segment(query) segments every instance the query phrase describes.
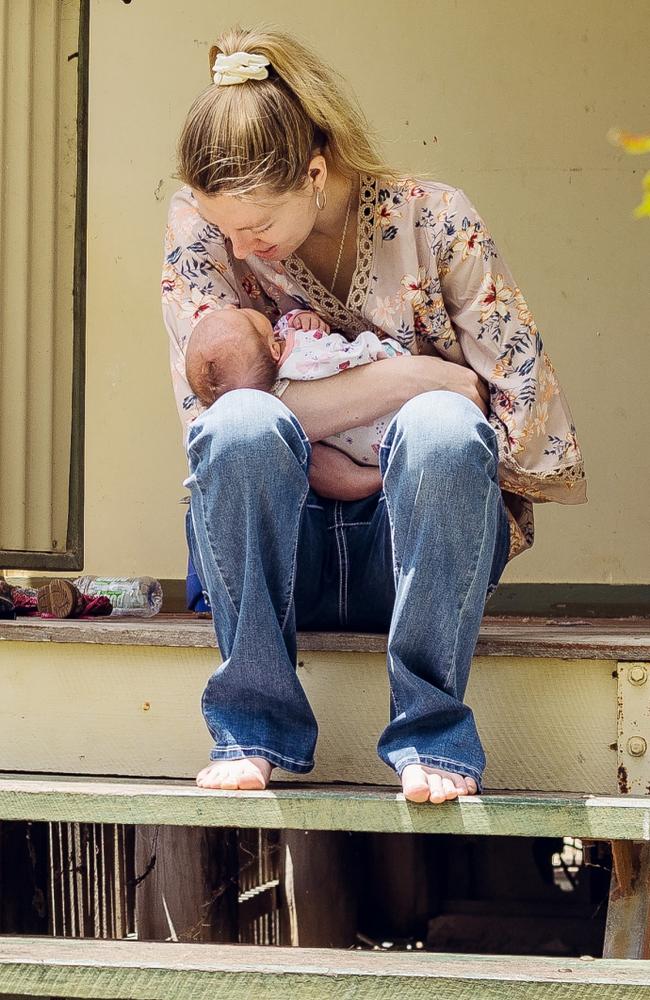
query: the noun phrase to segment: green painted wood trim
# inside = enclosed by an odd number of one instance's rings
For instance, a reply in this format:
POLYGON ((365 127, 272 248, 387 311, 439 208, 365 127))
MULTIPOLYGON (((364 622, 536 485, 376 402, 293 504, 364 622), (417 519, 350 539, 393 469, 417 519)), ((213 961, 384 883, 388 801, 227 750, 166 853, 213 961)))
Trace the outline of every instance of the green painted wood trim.
POLYGON ((613 797, 550 793, 489 792, 480 796, 468 796, 440 804, 407 802, 401 793, 380 787, 276 784, 264 791, 203 790, 188 782, 80 780, 65 778, 18 778, 13 776, 0 779, 0 820, 19 820, 178 825, 183 826, 363 831, 508 836, 572 836, 590 839, 650 841, 650 797, 613 797))
POLYGON ((638 960, 483 956, 431 953, 395 953, 202 944, 194 945, 124 941, 0 938, 0 992, 26 996, 55 996, 144 1000, 227 1000, 283 1000, 293 995, 315 1000, 345 1000, 407 996, 412 1000, 475 1000, 482 997, 533 1000, 552 996, 568 1000, 602 997, 611 1000, 642 1000, 650 985, 650 963, 638 960))

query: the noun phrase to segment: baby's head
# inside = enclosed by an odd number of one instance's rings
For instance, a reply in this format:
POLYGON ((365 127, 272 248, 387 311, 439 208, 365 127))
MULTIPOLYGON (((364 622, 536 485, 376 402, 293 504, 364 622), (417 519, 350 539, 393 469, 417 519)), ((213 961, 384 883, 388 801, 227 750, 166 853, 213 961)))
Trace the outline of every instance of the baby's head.
POLYGON ((202 405, 209 408, 222 394, 237 388, 251 388, 270 391, 277 377, 278 364, 283 346, 275 340, 273 328, 268 318, 256 310, 247 308, 225 308, 207 313, 192 331, 186 353, 186 374, 190 387, 202 405))

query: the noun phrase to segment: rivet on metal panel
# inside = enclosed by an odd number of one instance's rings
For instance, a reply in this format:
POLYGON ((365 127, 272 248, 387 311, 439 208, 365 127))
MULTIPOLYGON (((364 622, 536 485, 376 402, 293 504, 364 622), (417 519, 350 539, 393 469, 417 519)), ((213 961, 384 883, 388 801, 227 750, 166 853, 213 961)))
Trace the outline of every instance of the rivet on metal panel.
POLYGON ((644 755, 647 749, 647 744, 645 738, 638 736, 634 736, 629 739, 627 743, 627 749, 629 754, 636 757, 644 755))
POLYGON ((634 684, 639 685, 644 684, 647 680, 648 673, 646 667, 641 664, 636 664, 630 667, 628 675, 629 681, 634 684))

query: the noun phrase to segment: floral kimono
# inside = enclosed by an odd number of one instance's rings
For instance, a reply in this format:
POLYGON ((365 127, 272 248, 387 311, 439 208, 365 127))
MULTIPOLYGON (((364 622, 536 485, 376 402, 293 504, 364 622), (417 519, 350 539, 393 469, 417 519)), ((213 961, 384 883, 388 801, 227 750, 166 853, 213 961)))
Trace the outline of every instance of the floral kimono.
MULTIPOLYGON (((295 253, 283 261, 265 260, 252 255, 243 260, 233 258, 231 245, 218 228, 201 217, 190 189, 184 186, 171 197, 166 237, 162 285, 163 316, 170 338, 170 361, 174 391, 187 445, 188 426, 203 409, 189 388, 185 371, 185 350, 193 328, 205 311, 231 305, 258 309, 274 324, 282 314, 296 308, 309 309, 351 340, 364 329, 386 334, 401 342, 412 354, 428 354, 471 367, 490 385, 489 420, 496 433, 499 447, 499 476, 511 528, 510 558, 533 545, 533 502, 585 503, 586 489, 583 461, 569 407, 528 306, 484 222, 463 191, 443 183, 406 178, 391 187, 367 174, 361 177, 357 225, 357 261, 345 304, 325 288, 295 253)), ((279 380, 273 391, 281 396, 288 380, 279 380)))

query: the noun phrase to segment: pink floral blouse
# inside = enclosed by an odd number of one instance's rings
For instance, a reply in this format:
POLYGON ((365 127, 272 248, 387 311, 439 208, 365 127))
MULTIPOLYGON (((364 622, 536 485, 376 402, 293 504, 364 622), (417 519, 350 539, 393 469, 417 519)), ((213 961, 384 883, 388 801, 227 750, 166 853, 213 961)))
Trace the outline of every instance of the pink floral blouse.
MULTIPOLYGON (((442 183, 406 178, 392 187, 368 175, 362 177, 357 222, 357 262, 345 304, 326 289, 295 253, 280 263, 251 256, 242 261, 233 257, 230 242, 200 215, 190 188, 183 187, 171 197, 166 235, 162 283, 163 316, 169 335, 172 380, 186 445, 189 425, 202 410, 185 377, 185 349, 194 326, 204 311, 230 305, 259 309, 273 322, 293 308, 309 309, 351 339, 367 328, 393 337, 415 354, 431 354, 472 368, 488 382, 490 390, 490 422, 497 435, 500 456, 499 475, 511 526, 510 558, 532 545, 534 536, 532 502, 553 501, 572 504, 586 502, 586 486, 583 461, 570 410, 527 303, 481 216, 462 190, 442 183)), ((288 382, 278 381, 274 390, 280 396, 288 382)))

